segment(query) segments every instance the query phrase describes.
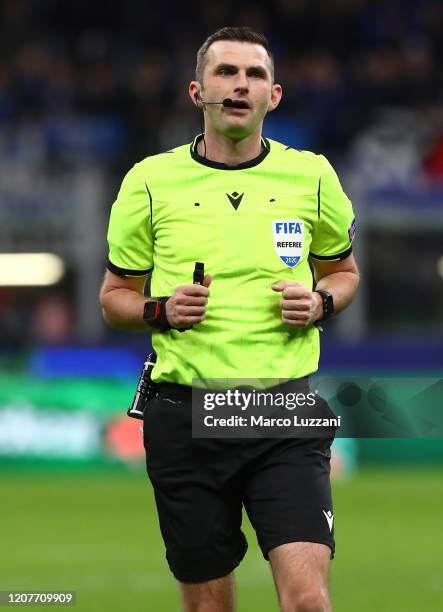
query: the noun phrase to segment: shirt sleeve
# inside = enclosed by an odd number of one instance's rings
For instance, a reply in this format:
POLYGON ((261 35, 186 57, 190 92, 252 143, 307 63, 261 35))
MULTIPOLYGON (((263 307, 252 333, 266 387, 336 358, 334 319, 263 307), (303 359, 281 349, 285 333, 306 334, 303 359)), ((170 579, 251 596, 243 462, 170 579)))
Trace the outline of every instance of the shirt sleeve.
POLYGON ((151 222, 151 197, 138 163, 126 174, 111 211, 108 232, 109 255, 108 270, 120 276, 139 276, 146 275, 152 267, 153 257, 153 242, 151 222))
POLYGON ((334 260, 343 259, 352 253, 352 242, 355 232, 355 218, 351 202, 343 191, 337 175, 329 162, 324 156, 320 155, 322 167, 318 191, 318 217, 314 225, 310 250, 310 257, 321 260, 334 260))

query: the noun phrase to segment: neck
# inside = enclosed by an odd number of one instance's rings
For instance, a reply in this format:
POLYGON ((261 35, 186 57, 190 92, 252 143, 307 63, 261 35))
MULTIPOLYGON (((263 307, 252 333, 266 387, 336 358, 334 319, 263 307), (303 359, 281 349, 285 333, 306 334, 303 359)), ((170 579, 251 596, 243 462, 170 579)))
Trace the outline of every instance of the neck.
POLYGON ((215 132, 209 128, 205 132, 206 154, 205 153, 205 145, 202 140, 198 143, 197 148, 199 155, 204 156, 209 160, 225 164, 229 166, 235 166, 253 159, 260 155, 262 148, 261 132, 252 134, 241 140, 234 140, 215 132))

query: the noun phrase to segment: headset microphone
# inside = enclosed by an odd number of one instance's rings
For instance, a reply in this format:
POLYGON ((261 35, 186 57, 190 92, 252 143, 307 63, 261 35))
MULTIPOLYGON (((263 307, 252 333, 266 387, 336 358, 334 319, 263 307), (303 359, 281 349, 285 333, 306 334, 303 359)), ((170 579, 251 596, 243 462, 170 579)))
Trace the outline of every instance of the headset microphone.
POLYGON ((219 102, 212 102, 206 101, 202 99, 199 93, 195 93, 194 97, 196 100, 200 100, 202 103, 206 104, 210 104, 221 105, 225 107, 233 107, 234 105, 233 100, 229 98, 226 98, 219 102))

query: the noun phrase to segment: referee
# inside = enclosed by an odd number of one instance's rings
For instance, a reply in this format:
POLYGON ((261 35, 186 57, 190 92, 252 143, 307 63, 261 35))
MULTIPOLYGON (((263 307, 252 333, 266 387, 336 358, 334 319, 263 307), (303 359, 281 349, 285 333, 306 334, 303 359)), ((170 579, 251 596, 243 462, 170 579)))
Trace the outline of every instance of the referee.
POLYGON ((191 438, 191 387, 194 378, 306 380, 319 366, 319 331, 315 323, 343 310, 355 295, 360 279, 351 246, 355 225, 353 210, 330 163, 321 155, 300 151, 261 136, 264 116, 278 107, 283 88, 274 81, 273 58, 264 35, 243 27, 225 27, 208 37, 197 53, 196 79, 189 84, 190 100, 203 111, 205 131, 190 144, 139 161, 125 176, 111 213, 108 232, 109 261, 100 297, 106 322, 114 328, 150 331, 157 359, 152 378, 159 386, 159 393, 144 415, 144 438, 148 474, 153 486, 168 564, 179 585, 185 612, 231 612, 235 610, 234 568, 240 563, 248 546, 241 528, 242 506, 246 508, 265 558, 270 561, 282 611, 331 611, 327 576, 335 548, 329 470, 331 437, 246 440, 191 438), (195 261, 204 262, 207 272, 201 285, 191 284, 195 261), (151 273, 151 298, 144 297, 145 278, 151 273))

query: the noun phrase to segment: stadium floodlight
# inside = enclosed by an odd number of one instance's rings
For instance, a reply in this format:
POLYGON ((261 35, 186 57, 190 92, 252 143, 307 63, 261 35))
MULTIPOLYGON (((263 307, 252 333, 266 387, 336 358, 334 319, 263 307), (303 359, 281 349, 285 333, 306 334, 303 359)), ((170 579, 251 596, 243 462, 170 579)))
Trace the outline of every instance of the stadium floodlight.
POLYGON ((0 253, 0 286, 49 286, 55 284, 64 276, 65 270, 65 265, 63 261, 59 256, 49 253, 0 253))

